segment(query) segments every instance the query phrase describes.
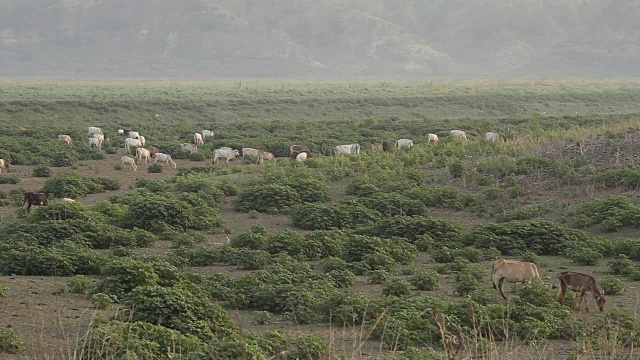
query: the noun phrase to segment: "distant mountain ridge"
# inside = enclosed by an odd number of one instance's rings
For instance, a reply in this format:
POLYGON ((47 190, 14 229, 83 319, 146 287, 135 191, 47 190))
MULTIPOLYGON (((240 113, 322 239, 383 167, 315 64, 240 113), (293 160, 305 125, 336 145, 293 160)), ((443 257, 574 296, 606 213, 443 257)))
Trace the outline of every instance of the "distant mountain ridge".
POLYGON ((640 13, 640 4, 623 0, 435 0, 427 1, 352 0, 1 0, 0 5, 0 76, 99 77, 341 77, 349 76, 396 77, 435 76, 439 77, 614 76, 640 76, 640 27, 636 26, 640 13))

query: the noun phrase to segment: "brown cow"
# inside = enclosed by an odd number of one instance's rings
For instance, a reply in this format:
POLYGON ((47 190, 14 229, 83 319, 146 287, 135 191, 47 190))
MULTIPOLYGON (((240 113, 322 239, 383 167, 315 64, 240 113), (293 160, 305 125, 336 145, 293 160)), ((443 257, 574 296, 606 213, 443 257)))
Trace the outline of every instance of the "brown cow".
POLYGON ((39 205, 46 206, 48 205, 48 201, 47 197, 45 193, 39 193, 27 192, 25 193, 24 202, 22 208, 26 207, 27 211, 30 211, 31 206, 34 205, 39 205))
POLYGON ((388 142, 389 141, 384 141, 382 144, 382 148, 384 152, 389 152, 391 151, 393 146, 392 143, 388 142))
POLYGON ((383 148, 382 143, 371 143, 371 146, 372 150, 379 151, 383 151, 383 148))
POLYGON ((542 281, 539 275, 535 264, 528 262, 523 262, 515 260, 501 259, 495 261, 492 267, 492 274, 493 288, 499 290, 503 298, 507 300, 502 287, 504 280, 506 280, 511 283, 529 283, 534 280, 542 281))
POLYGON ((307 146, 301 145, 291 145, 290 148, 290 159, 293 160, 294 160, 298 153, 305 151, 309 152, 309 148, 307 146), (292 155, 295 153, 296 153, 296 155, 292 155))
MULTIPOLYGON (((579 312, 585 293, 591 293, 596 302, 598 308, 602 313, 606 299, 603 292, 597 288, 596 281, 593 276, 576 272, 566 271, 558 274, 557 278, 560 282, 560 287, 556 296, 556 297, 563 305, 565 297, 567 288, 568 289, 575 292, 580 292, 580 298, 578 306, 578 312, 579 312)), ((588 301, 586 302, 586 310, 589 311, 588 305, 588 301)))
POLYGON ((159 153, 159 149, 157 147, 151 146, 150 146, 148 150, 151 155, 157 153, 159 153))
POLYGON ((270 161, 275 163, 276 161, 274 154, 271 152, 260 151, 258 161, 261 165, 266 159, 266 161, 270 161))

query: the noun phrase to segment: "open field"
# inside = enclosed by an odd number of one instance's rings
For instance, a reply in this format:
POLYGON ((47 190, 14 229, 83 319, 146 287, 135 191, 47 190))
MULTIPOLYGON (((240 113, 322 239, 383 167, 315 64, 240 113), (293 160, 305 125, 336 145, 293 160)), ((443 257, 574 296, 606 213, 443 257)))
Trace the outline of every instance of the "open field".
MULTIPOLYGON (((0 284, 0 327, 6 331, 0 338, 0 357, 11 359, 123 359, 135 353, 141 358, 272 358, 285 350, 288 358, 505 359, 569 359, 636 358, 634 347, 640 342, 640 290, 639 194, 640 182, 640 83, 636 80, 493 81, 359 82, 278 81, 266 78, 220 81, 0 79, 0 156, 12 164, 0 177, 0 284), (619 295, 608 295, 604 313, 577 311, 552 300, 556 290, 533 286, 516 288, 505 302, 492 287, 489 273, 493 259, 504 256, 536 262, 545 283, 554 283, 557 272, 568 270, 587 272, 609 288, 625 286, 619 295), (117 168, 126 151, 118 128, 141 131, 148 143, 173 156, 178 169, 164 167, 160 173, 148 173, 149 165, 140 165, 137 172, 117 168), (220 146, 251 147, 273 152, 279 161, 257 165, 250 159, 234 159, 228 167, 211 164, 211 153, 220 146), (19 209, 24 191, 44 189, 53 197, 74 197, 77 204, 53 199, 50 205, 27 212, 19 209), (180 143, 193 141, 193 132, 211 128, 216 134, 192 155, 180 151, 180 143), (383 153, 370 150, 368 143, 413 138, 414 148, 383 153), (87 126, 101 126, 110 138, 100 150, 88 148, 87 126), (290 144, 308 144, 313 156, 303 164, 287 159, 290 144), (360 143, 364 151, 358 155, 333 156, 334 145, 360 143), (117 296, 116 303, 105 309, 97 309, 93 293, 117 296), (70 283, 76 275, 86 275, 92 282, 73 293, 70 283), (506 135, 508 141, 489 143, 482 139, 487 130, 506 135), (466 130, 469 142, 457 141, 448 135, 451 129, 466 130), (426 144, 426 133, 439 134, 439 144, 426 144), (72 135, 72 145, 57 141, 57 134, 72 135), (435 278, 438 285, 431 290, 417 289, 435 278), (144 328, 133 336, 128 321, 144 328), (257 325, 256 318, 270 315, 272 320, 257 325)), ((594 300, 587 294, 586 300, 594 311, 594 300)))

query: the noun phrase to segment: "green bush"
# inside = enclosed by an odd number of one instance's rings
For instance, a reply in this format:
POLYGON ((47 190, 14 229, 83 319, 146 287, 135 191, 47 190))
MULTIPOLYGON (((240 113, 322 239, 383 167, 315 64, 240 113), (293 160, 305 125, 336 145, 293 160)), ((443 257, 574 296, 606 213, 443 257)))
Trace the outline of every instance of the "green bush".
POLYGON ((419 290, 433 291, 438 290, 440 286, 440 282, 442 281, 442 276, 435 271, 421 270, 421 271, 410 277, 409 281, 413 287, 419 290))
POLYGON ((541 282, 534 281, 528 284, 518 286, 518 284, 514 284, 513 287, 519 297, 516 303, 526 306, 530 305, 542 307, 551 305, 555 300, 555 291, 541 282))
POLYGON ((263 185, 251 187, 240 193, 236 201, 235 207, 237 211, 247 212, 253 210, 260 212, 268 212, 275 213, 282 212, 287 208, 302 202, 301 198, 295 190, 289 187, 280 185, 272 184, 274 185, 263 185))
POLYGON ((64 284, 64 290, 68 292, 74 293, 78 293, 83 294, 88 292, 91 287, 93 283, 90 279, 87 278, 83 275, 76 275, 71 279, 64 284))
POLYGON ((348 268, 348 264, 346 261, 339 258, 333 257, 329 257, 324 259, 320 262, 320 266, 323 272, 326 273, 336 270, 345 270, 348 268))
POLYGON ((90 301, 93 306, 97 309, 103 309, 101 310, 107 309, 117 301, 117 297, 114 295, 109 295, 102 293, 96 293, 91 296, 90 301))
POLYGON ((368 282, 372 284, 381 284, 387 282, 392 276, 387 270, 383 269, 377 269, 379 270, 375 270, 368 272, 367 277, 368 282))
POLYGON ((261 250, 248 250, 243 249, 240 253, 237 263, 239 269, 246 270, 256 270, 264 268, 271 263, 271 256, 268 252, 261 250))
POLYGON ((608 262, 609 271, 613 274, 620 275, 628 275, 632 273, 635 269, 633 261, 629 259, 629 257, 623 254, 619 254, 608 262))
POLYGON ((264 249, 268 240, 268 237, 262 234, 251 231, 239 234, 232 237, 229 246, 236 248, 242 248, 251 249, 255 250, 264 249))
POLYGON ((332 280, 337 288, 348 288, 352 286, 355 279, 355 275, 350 271, 345 269, 339 270, 330 270, 327 274, 332 280))
POLYGON ((26 344, 21 338, 19 334, 12 329, 5 330, 0 330, 0 352, 4 353, 13 354, 17 354, 24 348, 26 344))
POLYGON ((157 163, 153 163, 153 164, 148 165, 147 170, 148 173, 162 173, 164 169, 164 166, 161 164, 157 163))
POLYGON ((603 258, 603 255, 596 251, 586 248, 584 248, 577 251, 571 253, 570 257, 573 262, 579 265, 590 266, 594 266, 598 264, 599 260, 603 258))
POLYGON ((61 152, 53 154, 52 159, 51 165, 55 167, 69 167, 77 164, 78 160, 76 157, 68 152, 61 152))
POLYGON ((44 165, 38 165, 33 169, 32 176, 37 177, 49 177, 53 174, 51 170, 48 166, 44 165))
POLYGON ((383 285, 382 291, 383 295, 388 296, 394 296, 398 297, 403 296, 407 296, 411 294, 411 286, 409 282, 403 279, 399 279, 395 278, 388 281, 383 285))
POLYGON ((270 324, 272 319, 272 315, 270 312, 266 311, 254 311, 254 323, 260 325, 266 325, 270 324))
POLYGON ((606 275, 603 279, 599 281, 599 284, 606 295, 614 295, 619 294, 625 290, 625 286, 624 282, 615 277, 610 275, 606 275))
POLYGON ((64 197, 75 198, 91 194, 100 193, 109 190, 119 190, 119 184, 117 180, 97 177, 84 177, 72 171, 67 171, 53 177, 45 182, 41 191, 48 194, 51 194, 56 197, 62 198, 64 197))

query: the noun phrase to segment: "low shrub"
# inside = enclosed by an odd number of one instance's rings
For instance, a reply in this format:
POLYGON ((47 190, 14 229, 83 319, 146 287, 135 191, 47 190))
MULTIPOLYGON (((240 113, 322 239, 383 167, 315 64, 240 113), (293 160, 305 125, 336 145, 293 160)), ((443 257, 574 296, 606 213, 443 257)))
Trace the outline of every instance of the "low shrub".
POLYGON ((609 272, 616 275, 629 275, 635 270, 635 266, 632 260, 627 256, 623 254, 619 254, 613 258, 608 262, 609 272))
POLYGON ((272 315, 270 312, 266 311, 254 311, 254 323, 260 325, 266 325, 270 324, 272 319, 272 315))
POLYGON ((164 169, 164 167, 162 164, 156 163, 152 163, 154 164, 150 164, 147 168, 147 172, 150 173, 162 173, 164 169))
POLYGON ((90 301, 93 306, 97 309, 101 309, 102 310, 107 309, 117 301, 117 297, 114 295, 110 295, 102 293, 96 293, 91 296, 90 301))
POLYGON ((383 285, 382 291, 383 295, 388 296, 397 296, 395 297, 407 296, 411 294, 411 284, 407 280, 394 278, 388 281, 383 285))
POLYGON ((83 275, 76 275, 71 279, 67 281, 64 285, 64 291, 73 293, 77 293, 84 294, 88 292, 91 287, 93 283, 90 279, 87 278, 83 275))
POLYGON ((51 177, 52 173, 51 169, 48 166, 44 165, 37 165, 33 170, 32 175, 35 177, 51 177))
POLYGON ((434 271, 422 270, 417 273, 409 278, 409 281, 413 287, 419 290, 433 291, 438 290, 440 286, 440 282, 442 281, 442 276, 434 271))
POLYGON ((584 248, 577 251, 571 253, 570 257, 573 262, 579 265, 590 266, 594 266, 598 264, 599 260, 603 258, 603 255, 596 251, 586 248, 584 248))
POLYGON ((602 279, 598 282, 603 291, 607 295, 614 295, 622 293, 625 289, 625 285, 624 282, 617 278, 610 275, 607 275, 602 279))

